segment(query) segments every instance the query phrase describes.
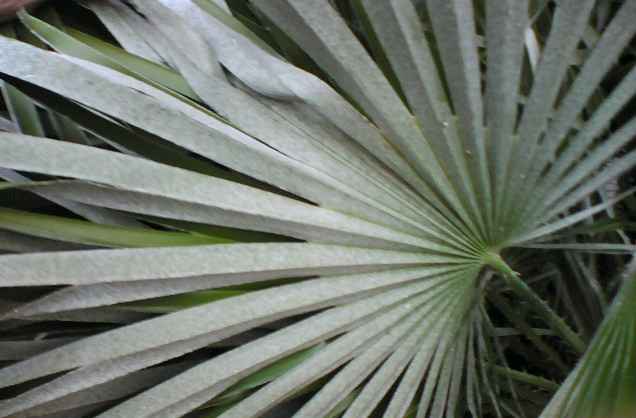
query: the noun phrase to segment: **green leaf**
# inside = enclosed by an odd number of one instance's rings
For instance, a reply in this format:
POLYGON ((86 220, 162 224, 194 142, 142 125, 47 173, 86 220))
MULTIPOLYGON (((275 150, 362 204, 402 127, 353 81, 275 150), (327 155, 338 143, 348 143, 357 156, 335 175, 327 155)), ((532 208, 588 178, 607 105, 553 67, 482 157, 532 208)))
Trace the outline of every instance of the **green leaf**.
POLYGON ((0 87, 9 110, 10 115, 19 131, 26 134, 38 136, 46 136, 36 107, 32 101, 18 90, 9 84, 5 82, 0 81, 0 87))
POLYGON ((276 1, 218 0, 84 0, 47 6, 0 27, 0 75, 7 88, 0 104, 0 124, 12 133, 0 133, 1 190, 21 187, 56 204, 11 199, 0 212, 0 330, 0 384, 11 392, 0 405, 0 416, 155 418, 206 415, 225 418, 292 414, 279 408, 293 402, 297 417, 313 418, 539 416, 558 381, 574 367, 542 418, 624 417, 633 415, 634 361, 633 269, 625 279, 603 277, 622 268, 634 247, 621 229, 628 229, 633 191, 626 176, 636 165, 632 141, 636 126, 628 107, 636 91, 636 70, 632 68, 635 3, 591 0, 384 0, 276 1))
POLYGON ((325 347, 324 342, 313 347, 299 351, 282 359, 277 361, 270 365, 247 377, 231 387, 216 398, 214 402, 224 403, 230 400, 241 396, 252 389, 256 388, 276 379, 298 366, 313 356, 325 347))
POLYGON ((617 418, 626 418, 636 414, 636 400, 633 395, 636 390, 636 314, 631 302, 636 298, 636 277, 633 264, 623 279, 623 285, 605 318, 596 333, 586 352, 574 370, 562 385, 541 415, 540 418, 553 418, 567 416, 578 418, 593 416, 617 418))
POLYGON ((140 76, 147 80, 154 82, 162 86, 173 90, 181 94, 194 100, 197 100, 197 96, 183 77, 178 73, 164 66, 129 53, 124 50, 104 41, 68 27, 67 31, 70 35, 87 45, 98 51, 113 61, 124 67, 133 74, 140 76))
MULTIPOLYGON (((86 366, 0 405, 2 414, 26 410, 53 398, 57 398, 93 385, 95 380, 103 382, 186 353, 260 324, 338 303, 358 300, 373 293, 373 289, 386 287, 393 288, 398 283, 408 283, 435 273, 428 268, 382 273, 345 276, 289 285, 286 292, 281 288, 260 291, 159 317, 88 338, 40 355, 0 370, 1 382, 16 383, 82 365, 86 366), (135 361, 128 365, 126 354, 137 353, 135 361), (114 339, 126 341, 125 345, 107 344, 114 339), (95 369, 87 365, 102 363, 108 372, 102 367, 95 369), (156 352, 152 349, 164 345, 165 351, 156 352), (212 322, 200 321, 202 317, 215 318, 212 322), (260 301, 251 305, 250 300, 260 301), (108 348, 105 352, 97 347, 108 348)), ((411 309, 410 304, 396 303, 450 281, 447 275, 400 287, 392 292, 388 292, 314 316, 294 327, 287 327, 269 336, 210 360, 200 366, 178 376, 176 381, 171 381, 152 389, 164 393, 149 404, 143 400, 154 393, 147 392, 120 405, 119 409, 137 410, 139 405, 145 405, 144 410, 149 412, 149 408, 160 409, 179 400, 187 401, 185 409, 191 411, 190 402, 199 405, 251 373, 256 365, 265 366, 267 359, 273 362, 279 356, 291 353, 341 332, 351 324, 376 312, 396 307, 375 321, 392 323, 411 309), (178 380, 193 381, 200 386, 215 389, 202 392, 195 385, 181 385, 178 380), (242 371, 227 368, 227 364, 236 364, 242 371), (239 356, 234 361, 225 358, 239 356), (174 382, 180 390, 174 391, 174 382)), ((374 324, 366 328, 365 333, 378 327, 374 324)))
POLYGON ((516 370, 513 370, 505 367, 497 366, 492 366, 492 370, 496 373, 500 375, 508 377, 519 382, 528 384, 542 388, 552 391, 556 391, 560 386, 556 383, 538 376, 516 370))
POLYGON ((54 49, 68 55, 84 59, 105 66, 134 77, 171 89, 188 97, 197 98, 187 83, 180 75, 163 66, 136 56, 91 36, 69 28, 65 32, 23 11, 19 15, 22 22, 35 34, 54 49))
MULTIPOLYGON (((199 245, 205 245, 231 242, 230 240, 208 236, 176 232, 157 231, 150 229, 139 229, 102 225, 80 220, 26 212, 5 208, 0 208, 0 227, 12 231, 30 235, 62 241, 111 247, 153 247, 199 245)), ((56 182, 37 182, 36 185, 49 184, 56 182)), ((0 185, 0 191, 4 187, 0 185)))
POLYGON ((330 210, 318 207, 249 187, 203 175, 104 150, 57 141, 0 133, 0 165, 10 168, 68 177, 73 177, 110 186, 103 187, 81 184, 56 189, 56 193, 84 203, 102 205, 110 208, 199 222, 204 216, 208 223, 250 229, 256 229, 325 242, 330 242, 329 235, 341 237, 348 232, 353 236, 349 243, 374 247, 383 246, 383 237, 392 242, 389 246, 394 249, 406 249, 410 247, 397 243, 411 242, 417 247, 428 248, 462 257, 464 253, 442 243, 400 232, 330 210), (265 218, 274 218, 270 224, 275 227, 267 231, 267 223, 261 222, 265 218), (164 200, 162 204, 151 204, 152 199, 164 200), (139 193, 146 195, 145 199, 132 198, 139 193), (171 209, 168 216, 162 209, 163 205, 171 209), (126 194, 130 199, 121 199, 126 194), (135 208, 138 203, 143 209, 135 208))
POLYGON ((241 295, 248 292, 244 290, 209 290, 205 291, 193 292, 180 295, 161 297, 163 298, 148 299, 141 302, 120 304, 119 303, 118 308, 146 313, 168 313, 201 305, 224 299, 241 295))
POLYGON ((131 153, 140 155, 152 160, 197 172, 242 183, 263 187, 263 185, 237 173, 218 167, 212 163, 194 157, 185 150, 165 142, 159 138, 131 128, 90 109, 64 99, 59 96, 38 88, 22 83, 19 89, 35 101, 48 109, 71 119, 84 128, 115 147, 131 153))

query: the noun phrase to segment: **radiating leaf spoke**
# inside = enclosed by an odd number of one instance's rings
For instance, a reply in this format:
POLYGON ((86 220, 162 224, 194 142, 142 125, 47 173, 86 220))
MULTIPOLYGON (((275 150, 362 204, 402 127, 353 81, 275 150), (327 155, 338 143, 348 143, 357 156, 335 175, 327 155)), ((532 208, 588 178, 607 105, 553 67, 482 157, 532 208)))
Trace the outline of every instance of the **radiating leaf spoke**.
POLYGON ((632 254, 636 120, 630 107, 636 94, 635 0, 158 0, 80 0, 48 3, 6 16, 0 0, 0 389, 0 416, 44 418, 244 418, 266 416, 317 418, 456 418, 461 417, 630 418, 636 413, 636 318, 630 300, 636 298, 634 265, 624 268, 632 254))

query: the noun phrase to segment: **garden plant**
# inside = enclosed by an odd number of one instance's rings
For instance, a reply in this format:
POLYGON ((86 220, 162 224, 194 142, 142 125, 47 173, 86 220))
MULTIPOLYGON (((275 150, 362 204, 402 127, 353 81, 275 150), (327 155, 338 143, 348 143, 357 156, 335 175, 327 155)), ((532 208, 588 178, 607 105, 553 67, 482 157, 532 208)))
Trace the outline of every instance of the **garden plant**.
POLYGON ((418 418, 435 417, 636 418, 636 265, 630 267, 636 207, 634 183, 636 122, 636 0, 70 0, 48 2, 16 12, 28 2, 0 1, 0 188, 0 417, 99 418, 189 417, 418 418))

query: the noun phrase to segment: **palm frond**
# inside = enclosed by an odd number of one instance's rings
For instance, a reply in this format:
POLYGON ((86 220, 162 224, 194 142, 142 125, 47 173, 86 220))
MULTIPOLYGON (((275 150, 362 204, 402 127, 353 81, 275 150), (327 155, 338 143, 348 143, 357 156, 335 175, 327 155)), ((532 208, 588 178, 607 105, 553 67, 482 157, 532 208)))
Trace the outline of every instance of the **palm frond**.
POLYGON ((634 352, 636 337, 636 315, 630 303, 636 296, 636 277, 632 267, 623 277, 623 284, 613 304, 579 364, 564 382, 540 417, 560 417, 564 416, 581 417, 604 417, 621 418, 633 416, 636 410, 636 402, 633 395, 636 390, 636 356, 634 352))
MULTIPOLYGON (((35 193, 49 211, 0 200, 0 286, 5 290, 0 326, 8 332, 0 341, 0 387, 14 392, 0 403, 0 416, 201 417, 244 418, 262 416, 294 399, 296 417, 388 417, 526 416, 523 411, 543 408, 560 378, 582 357, 540 417, 632 416, 635 318, 627 303, 636 282, 630 275, 589 345, 586 339, 599 318, 587 323, 571 299, 540 292, 545 281, 567 293, 572 273, 603 307, 607 298, 584 253, 633 254, 632 243, 579 238, 582 233, 601 234, 592 222, 634 194, 629 186, 609 195, 604 188, 636 167, 636 119, 624 112, 636 92, 636 71, 631 60, 616 83, 605 82, 635 35, 636 2, 561 0, 556 4, 523 0, 332 1, 284 0, 243 1, 177 0, 146 1, 90 0, 77 5, 53 5, 2 26, 0 68, 3 110, 0 119, 0 193, 35 193), (536 371, 517 370, 508 364, 510 349, 541 358, 536 371), (102 24, 90 29, 60 12, 73 11, 102 24)), ((610 218, 617 230, 627 223, 610 218)))

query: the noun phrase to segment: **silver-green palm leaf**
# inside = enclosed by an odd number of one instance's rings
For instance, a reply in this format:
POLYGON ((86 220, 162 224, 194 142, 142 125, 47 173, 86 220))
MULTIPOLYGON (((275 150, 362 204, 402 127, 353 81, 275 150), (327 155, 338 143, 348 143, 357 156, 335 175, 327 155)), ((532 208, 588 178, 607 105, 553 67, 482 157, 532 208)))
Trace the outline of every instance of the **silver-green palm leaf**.
MULTIPOLYGON (((524 0, 335 1, 283 0, 235 1, 209 0, 82 1, 119 45, 67 26, 54 9, 20 16, 19 30, 29 29, 37 38, 13 30, 19 23, 5 24, 0 42, 0 73, 10 120, 0 119, 0 174, 4 189, 26 189, 84 219, 6 208, 0 210, 0 286, 18 294, 22 288, 47 286, 41 296, 8 303, 1 317, 10 328, 56 320, 112 324, 108 329, 30 342, 6 339, 1 360, 17 360, 0 369, 0 388, 20 388, 0 405, 0 416, 180 417, 186 415, 231 418, 260 417, 291 399, 302 399, 294 417, 401 417, 520 416, 510 378, 550 387, 553 383, 506 367, 484 299, 495 277, 533 312, 574 356, 586 350, 586 340, 514 271, 506 255, 537 248, 632 253, 632 244, 570 242, 563 238, 572 227, 610 210, 633 190, 607 196, 605 187, 636 166, 636 152, 628 148, 636 133, 636 118, 616 126, 616 119, 636 93, 636 68, 630 67, 614 88, 598 99, 598 88, 636 34, 636 1, 624 1, 606 24, 590 25, 608 7, 594 0, 560 0, 556 5, 524 0), (549 13, 549 25, 539 30, 535 14, 549 13), (46 112, 57 136, 40 123, 46 112)), ((602 347, 634 353, 636 335, 621 295, 589 349, 542 416, 581 416, 589 401, 576 400, 602 347)), ((606 361, 619 391, 635 387, 620 383, 629 358, 617 357, 606 361)), ((530 326, 519 324, 531 341, 551 355, 530 326)), ((621 395, 623 411, 635 408, 628 395, 621 395)))

